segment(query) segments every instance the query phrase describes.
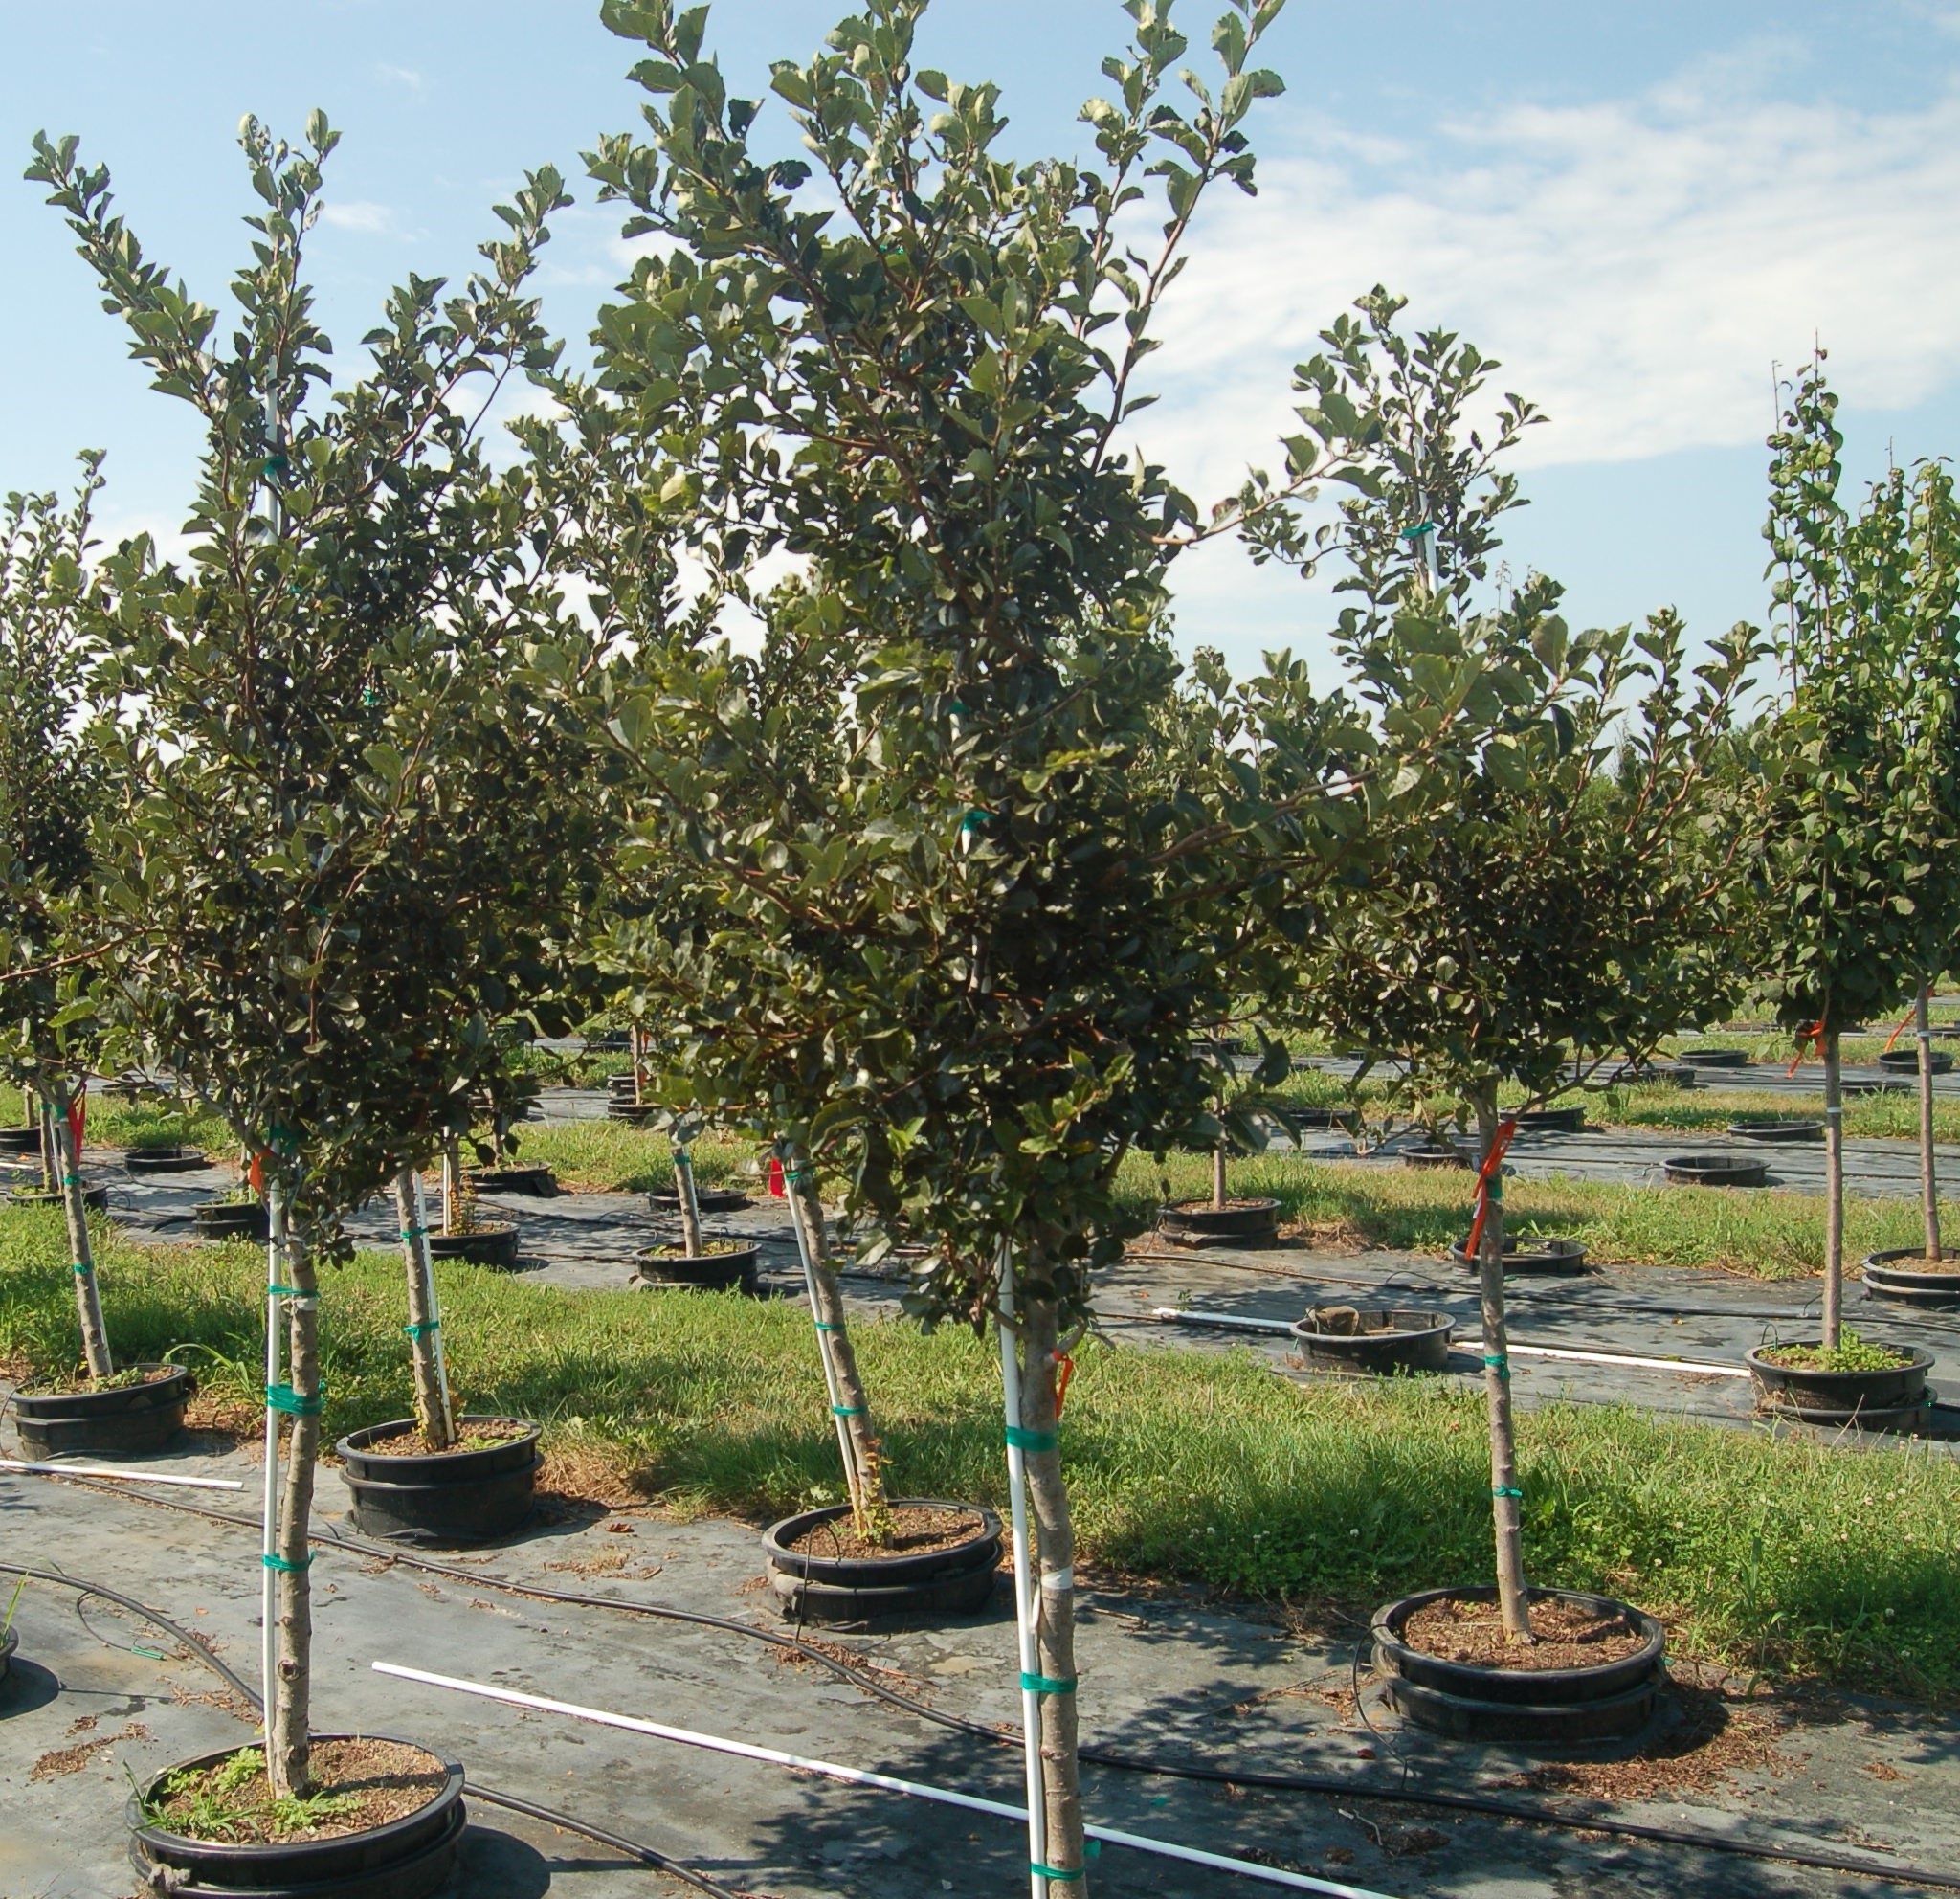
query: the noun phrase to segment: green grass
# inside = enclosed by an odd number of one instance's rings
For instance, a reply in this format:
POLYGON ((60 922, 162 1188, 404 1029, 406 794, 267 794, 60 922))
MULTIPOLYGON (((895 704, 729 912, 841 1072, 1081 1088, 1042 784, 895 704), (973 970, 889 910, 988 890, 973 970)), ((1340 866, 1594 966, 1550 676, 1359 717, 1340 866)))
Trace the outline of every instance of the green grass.
MULTIPOLYGON (((1671 1618, 1678 1646, 1733 1664, 1939 1698, 1960 1688, 1960 1469, 1904 1446, 1865 1456, 1603 1408, 1551 1407, 1527 1413, 1521 1433, 1527 1545, 1536 1580, 1627 1595, 1671 1618)), ((1416 1381, 1303 1391, 1277 1380, 1251 1356, 1089 1345, 1071 1389, 1063 1442, 1084 1561, 1123 1574, 1199 1584, 1258 1597, 1357 1607, 1421 1585, 1489 1578, 1488 1475, 1479 1398, 1416 1381)), ((771 1515, 838 1496, 835 1451, 807 1316, 795 1305, 691 1294, 575 1293, 446 1265, 443 1322, 459 1391, 474 1406, 538 1418, 553 1446, 615 1454, 675 1508, 771 1515)), ((1001 1501, 997 1364, 991 1348, 957 1328, 927 1336, 896 1320, 860 1324, 856 1338, 900 1491, 1001 1501)), ((255 1402, 259 1374, 258 1259, 253 1249, 138 1249, 104 1232, 100 1279, 113 1338, 128 1357, 176 1350, 218 1395, 255 1402)), ((368 1254, 325 1276, 323 1345, 329 1435, 404 1414, 409 1374, 397 1262, 368 1254)), ((74 1361, 74 1323, 59 1223, 45 1215, 0 1214, 0 1353, 48 1369, 74 1361)))

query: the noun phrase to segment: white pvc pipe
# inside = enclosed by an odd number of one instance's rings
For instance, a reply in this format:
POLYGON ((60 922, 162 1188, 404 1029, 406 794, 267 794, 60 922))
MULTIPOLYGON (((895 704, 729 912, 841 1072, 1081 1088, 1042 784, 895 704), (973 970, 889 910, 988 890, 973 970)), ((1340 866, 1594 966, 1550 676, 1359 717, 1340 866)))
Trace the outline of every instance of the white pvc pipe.
MULTIPOLYGON (((1511 1340, 1507 1348, 1512 1354, 1719 1376, 1748 1377, 1752 1374, 1746 1366, 1622 1354, 1585 1349, 1534 1346, 1511 1340)), ((1154 1320, 1221 1329, 1292 1334, 1293 1323, 1240 1315, 1200 1313, 1163 1307, 1152 1309, 1148 1316, 1154 1320)))
MULTIPOLYGON (((622 1730, 725 1754, 789 1768, 851 1784, 879 1789, 1013 1821, 1026 1819, 1025 1810, 972 1795, 799 1755, 782 1751, 376 1660, 370 1668, 385 1675, 622 1730)), ((1376 1891, 1116 1829, 1092 1825, 1084 1828, 1087 1837, 1154 1855, 1337 1899, 1392 1899, 1376 1891)))
POLYGON ((244 1488, 241 1481, 170 1475, 127 1469, 31 1462, 0 1458, 0 1470, 41 1475, 112 1479, 176 1486, 236 1490, 244 1488))
MULTIPOLYGON (((1013 1542, 1013 1561, 1023 1723, 1024 1757, 1032 1899, 1047 1899, 1047 1879, 1031 1868, 1046 1864, 1044 1763, 1041 1755, 1039 1695, 1026 1684, 1040 1673, 1036 1623, 1039 1604, 1033 1576, 1026 1500, 1024 1452, 1009 1439, 1006 1447, 1013 1542)), ((1021 1425, 1021 1383, 1013 1331, 1005 1322, 998 1324, 1005 1420, 1015 1431, 1021 1425)), ((999 1306, 1004 1320, 1013 1317, 1013 1272, 1011 1243, 1003 1241, 999 1256, 999 1306)))
POLYGON ((277 1587, 273 1559, 278 1553, 277 1544, 279 1485, 278 1422, 270 1400, 271 1391, 281 1382, 280 1296, 271 1288, 282 1284, 286 1211, 277 1182, 268 1186, 268 1285, 266 1313, 265 1380, 267 1389, 262 1514, 261 1647, 263 1739, 269 1762, 277 1680, 277 1587))

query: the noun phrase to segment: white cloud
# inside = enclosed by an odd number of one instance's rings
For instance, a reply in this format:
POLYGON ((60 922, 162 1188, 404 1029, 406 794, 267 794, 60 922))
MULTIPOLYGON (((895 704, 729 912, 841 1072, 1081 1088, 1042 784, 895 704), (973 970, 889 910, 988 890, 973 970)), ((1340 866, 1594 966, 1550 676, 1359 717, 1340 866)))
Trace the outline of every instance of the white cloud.
POLYGON ((328 202, 321 212, 322 222, 333 228, 369 235, 389 235, 396 230, 395 212, 389 206, 365 201, 348 201, 340 203, 328 202))
POLYGON ((1960 283, 1960 90, 1922 109, 1877 113, 1767 99, 1750 91, 1740 61, 1703 67, 1636 99, 1571 106, 1524 105, 1439 125, 1427 143, 1392 151, 1296 118, 1290 153, 1260 159, 1258 199, 1219 196, 1165 313, 1166 350, 1153 363, 1166 399, 1138 421, 1148 447, 1204 498, 1230 490, 1247 459, 1273 466, 1292 364, 1315 352, 1317 331, 1377 280, 1411 297, 1405 323, 1456 329, 1504 363, 1498 382, 1537 401, 1551 417, 1519 458, 1539 465, 1632 459, 1690 447, 1760 441, 1771 421, 1771 360, 1793 366, 1821 337, 1839 393, 1862 406, 1904 406, 1925 397, 1960 369, 1960 328, 1951 316, 1960 283))
POLYGON ((398 85, 411 92, 421 95, 426 89, 425 81, 419 72, 385 62, 377 62, 374 69, 376 77, 384 82, 398 85))

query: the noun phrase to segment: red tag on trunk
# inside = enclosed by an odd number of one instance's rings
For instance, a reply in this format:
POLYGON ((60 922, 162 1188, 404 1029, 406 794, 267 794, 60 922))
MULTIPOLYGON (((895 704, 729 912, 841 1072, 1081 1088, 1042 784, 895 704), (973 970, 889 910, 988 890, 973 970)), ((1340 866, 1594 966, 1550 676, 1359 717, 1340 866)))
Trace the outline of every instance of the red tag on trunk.
POLYGON ((773 1197, 786 1197, 786 1188, 782 1164, 780 1158, 771 1156, 768 1180, 768 1191, 773 1197))
POLYGON ((68 1120, 75 1151, 78 1157, 82 1144, 86 1114, 86 1078, 83 1079, 68 1106, 68 1120))

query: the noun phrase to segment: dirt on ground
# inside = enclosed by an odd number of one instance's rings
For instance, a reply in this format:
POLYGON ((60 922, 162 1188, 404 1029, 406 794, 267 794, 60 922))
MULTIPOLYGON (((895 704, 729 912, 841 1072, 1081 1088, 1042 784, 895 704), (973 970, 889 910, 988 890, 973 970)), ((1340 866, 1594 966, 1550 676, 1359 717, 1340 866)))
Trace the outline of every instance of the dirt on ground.
POLYGON ((1647 1640, 1616 1616, 1601 1616, 1575 1604, 1554 1601, 1532 1602, 1530 1613, 1536 1642, 1515 1643, 1504 1631, 1496 1601, 1446 1599, 1421 1609, 1408 1619, 1400 1634, 1408 1646, 1446 1661, 1475 1666, 1533 1671, 1592 1666, 1623 1659, 1637 1652, 1647 1640))
POLYGON ((804 1555, 829 1558, 884 1560, 948 1550, 971 1540, 981 1529, 983 1519, 974 1509, 919 1505, 901 1505, 891 1508, 893 1533, 887 1541, 873 1544, 859 1535, 849 1515, 813 1526, 785 1546, 804 1555))
MULTIPOLYGON (((152 1738, 151 1731, 142 1723, 132 1722, 117 1733, 99 1737, 47 1753, 35 1760, 29 1774, 30 1784, 39 1783, 76 1774, 87 1768, 99 1754, 125 1741, 145 1741, 152 1738)), ((71 1726, 70 1732, 81 1731, 94 1726, 94 1717, 84 1717, 71 1726)))
POLYGON ((327 1797, 339 1802, 333 1811, 316 1814, 312 1825, 283 1826, 262 1768, 243 1777, 237 1785, 219 1793, 212 1784, 227 1769, 223 1762, 187 1776, 156 1806, 157 1819, 167 1828, 200 1803, 200 1797, 220 1800, 228 1821, 224 1839, 240 1843, 270 1843, 279 1840, 334 1838, 371 1829, 412 1814, 438 1796, 448 1777, 440 1759, 424 1750, 395 1741, 357 1737, 315 1742, 310 1752, 311 1795, 327 1797))

